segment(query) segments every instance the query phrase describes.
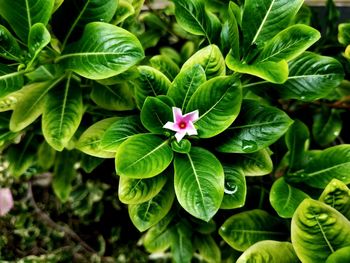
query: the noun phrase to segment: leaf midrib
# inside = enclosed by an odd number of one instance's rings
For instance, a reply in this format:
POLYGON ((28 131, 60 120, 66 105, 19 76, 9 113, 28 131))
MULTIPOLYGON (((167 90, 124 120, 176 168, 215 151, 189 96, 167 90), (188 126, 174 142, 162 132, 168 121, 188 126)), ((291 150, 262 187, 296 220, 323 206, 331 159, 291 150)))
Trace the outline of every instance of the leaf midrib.
POLYGON ((311 177, 319 175, 323 173, 329 172, 330 171, 334 169, 336 169, 340 167, 350 165, 350 161, 342 163, 336 165, 330 166, 332 167, 325 168, 321 170, 316 171, 311 173, 307 173, 307 177, 311 177))
POLYGON ((260 26, 257 31, 251 43, 249 44, 252 45, 253 45, 255 41, 256 43, 256 41, 261 32, 263 27, 266 22, 267 19, 270 14, 272 8, 275 2, 275 0, 273 0, 270 5, 260 25, 260 26))

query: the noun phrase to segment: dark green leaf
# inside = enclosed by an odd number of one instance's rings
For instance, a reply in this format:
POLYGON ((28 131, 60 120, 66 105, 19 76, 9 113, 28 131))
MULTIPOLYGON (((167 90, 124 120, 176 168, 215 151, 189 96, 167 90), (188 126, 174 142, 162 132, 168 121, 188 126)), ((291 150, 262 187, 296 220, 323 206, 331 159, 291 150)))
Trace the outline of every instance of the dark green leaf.
POLYGON ((334 109, 327 112, 322 111, 322 112, 314 114, 314 122, 312 127, 312 131, 313 137, 318 144, 322 146, 329 144, 335 140, 339 135, 342 129, 343 124, 341 116, 340 117, 341 111, 334 109))
POLYGON ((164 73, 168 78, 168 79, 172 81, 176 76, 179 72, 180 70, 177 64, 171 60, 171 59, 164 55, 159 55, 152 57, 150 60, 151 65, 155 68, 164 73))
POLYGON ((173 232, 172 237, 171 251, 173 260, 176 263, 190 263, 193 255, 193 246, 191 241, 192 231, 189 225, 186 221, 183 220, 178 223, 174 228, 173 232))
POLYGON ((43 143, 41 143, 38 149, 38 154, 37 159, 38 165, 46 171, 50 169, 53 165, 55 161, 56 153, 55 149, 50 146, 45 140, 43 143))
POLYGON ((221 252, 219 247, 213 238, 209 235, 199 235, 197 234, 194 239, 194 245, 198 250, 201 257, 207 262, 221 262, 221 252))
POLYGON ((260 176, 268 174, 272 172, 273 168, 273 164, 268 149, 263 149, 253 153, 236 155, 234 160, 233 163, 242 170, 245 176, 260 176))
POLYGON ((24 72, 22 71, 15 71, 9 66, 5 64, 0 64, 0 87, 1 85, 0 94, 0 98, 2 98, 9 94, 18 90, 23 87, 24 81, 23 76, 24 72))
POLYGON ((22 53, 18 43, 15 38, 4 26, 0 25, 0 56, 5 58, 11 60, 19 61, 21 57, 22 53))
POLYGON ((246 194, 247 189, 245 177, 243 171, 239 168, 238 168, 231 164, 225 164, 223 165, 225 176, 225 182, 224 197, 220 207, 222 209, 232 209, 241 207, 245 204, 246 194))

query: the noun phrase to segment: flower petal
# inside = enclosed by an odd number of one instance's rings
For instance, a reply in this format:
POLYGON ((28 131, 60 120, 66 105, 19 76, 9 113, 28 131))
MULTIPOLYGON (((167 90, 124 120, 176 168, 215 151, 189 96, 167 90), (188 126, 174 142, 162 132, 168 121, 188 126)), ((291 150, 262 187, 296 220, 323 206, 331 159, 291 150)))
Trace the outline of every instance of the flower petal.
POLYGON ((180 131, 182 132, 178 132, 175 134, 175 138, 177 139, 177 142, 180 142, 182 138, 186 135, 186 132, 180 131))
POLYGON ((181 109, 176 107, 172 107, 174 122, 174 123, 178 123, 177 124, 181 122, 183 119, 182 111, 181 109))
POLYGON ((178 132, 180 129, 177 124, 178 123, 168 122, 162 127, 176 132, 178 132))
POLYGON ((186 131, 188 135, 196 135, 198 134, 196 129, 191 121, 189 122, 188 122, 187 126, 186 131))
POLYGON ((198 120, 199 118, 199 112, 200 111, 197 110, 193 111, 184 115, 183 118, 184 121, 189 122, 189 121, 194 122, 198 120))
POLYGON ((13 199, 11 191, 9 188, 1 188, 0 191, 0 216, 2 216, 6 214, 12 209, 13 205, 13 199))

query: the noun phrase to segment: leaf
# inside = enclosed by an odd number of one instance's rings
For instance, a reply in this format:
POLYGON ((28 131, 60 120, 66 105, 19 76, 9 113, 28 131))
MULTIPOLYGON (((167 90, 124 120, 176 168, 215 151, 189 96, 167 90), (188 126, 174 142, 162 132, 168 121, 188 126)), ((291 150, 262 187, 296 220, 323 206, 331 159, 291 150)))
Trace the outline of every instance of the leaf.
POLYGON ((293 18, 296 14, 303 3, 303 0, 295 0, 291 1, 287 0, 246 0, 244 4, 242 23, 243 41, 243 45, 246 49, 250 46, 255 44, 259 45, 264 43, 269 40, 282 30, 288 26, 293 18))
POLYGON ((91 126, 86 130, 83 133, 80 137, 76 145, 76 148, 86 154, 97 157, 104 158, 112 158, 116 155, 112 152, 109 152, 103 149, 101 145, 101 141, 104 134, 109 127, 120 118, 116 117, 111 117, 113 118, 108 118, 97 122, 91 126))
POLYGON ((119 0, 116 12, 112 21, 112 24, 116 24, 116 25, 121 23, 126 19, 135 13, 135 11, 131 3, 130 4, 128 0, 119 0))
POLYGON ((144 56, 143 48, 137 38, 129 32, 119 27, 109 24, 101 22, 90 22, 85 28, 82 36, 79 41, 68 46, 60 57, 55 60, 60 62, 67 68, 84 77, 91 79, 101 79, 108 78, 121 73, 138 63, 144 56))
POLYGON ((31 28, 34 24, 39 23, 45 24, 46 26, 51 16, 54 5, 55 0, 20 0, 16 1, 8 0, 2 0, 0 3, 0 14, 9 24, 17 35, 22 41, 26 43, 28 39, 28 35, 31 28))
POLYGON ((18 90, 21 89, 24 83, 24 79, 23 76, 24 72, 22 71, 14 71, 9 65, 3 64, 0 63, 0 87, 1 85, 0 94, 0 98, 2 98, 9 94, 18 90))
POLYGON ((148 201, 157 195, 161 190, 165 184, 168 178, 167 177, 169 174, 166 172, 154 177, 145 179, 135 179, 121 176, 119 181, 118 196, 120 201, 126 204, 139 204, 148 201))
POLYGON ((285 182, 283 177, 275 181, 271 188, 270 195, 270 202, 272 206, 276 211, 280 217, 285 218, 292 218, 295 211, 299 205, 305 198, 310 198, 307 194, 297 188, 294 187, 285 182))
POLYGON ((242 154, 236 155, 233 163, 242 170, 245 176, 260 176, 268 174, 272 172, 273 168, 273 164, 268 149, 263 149, 256 152, 247 154, 242 154))
POLYGON ((135 104, 133 96, 132 88, 128 84, 124 83, 120 83, 112 85, 105 85, 96 83, 93 87, 90 96, 94 103, 95 103, 100 107, 104 109, 116 111, 124 111, 131 110, 135 109, 135 104))
POLYGON ((256 60, 260 62, 266 61, 270 61, 277 62, 283 60, 289 61, 296 58, 309 48, 313 44, 320 39, 320 34, 317 30, 305 25, 300 24, 298 25, 294 25, 287 28, 280 32, 265 44, 263 49, 256 60))
POLYGON ((49 91, 43 111, 42 122, 42 129, 45 140, 57 151, 61 151, 66 147, 78 128, 82 118, 84 109, 83 110, 82 92, 78 82, 73 81, 71 77, 68 77, 65 82, 49 91))
POLYGON ((171 59, 164 55, 155 55, 157 56, 153 56, 150 60, 151 65, 155 68, 162 72, 167 76, 169 80, 173 80, 179 72, 180 70, 177 64, 171 60, 171 59))
POLYGON ((235 122, 226 132, 221 135, 221 142, 217 147, 217 151, 228 153, 251 153, 267 147, 277 141, 288 129, 288 128, 293 122, 286 113, 274 107, 262 105, 258 101, 250 100, 243 100, 241 112, 235 122))
POLYGON ((174 162, 175 175, 174 176, 174 183, 176 196, 181 206, 189 213, 193 216, 208 222, 213 217, 220 207, 224 193, 224 172, 220 163, 212 153, 202 148, 196 147, 192 147, 190 152, 186 154, 176 154, 174 162))
POLYGON ((147 66, 138 66, 139 74, 138 79, 134 80, 135 84, 135 98, 137 106, 141 109, 143 104, 145 100, 148 96, 153 96, 155 97, 159 95, 165 95, 170 87, 171 83, 167 77, 161 72, 151 67, 147 66))
POLYGON ((301 261, 306 263, 317 262, 325 262, 328 257, 334 252, 339 249, 350 245, 350 222, 343 215, 333 208, 316 200, 309 199, 305 199, 299 206, 292 219, 291 232, 291 237, 294 249, 298 257, 301 261))
POLYGON ((65 73, 63 68, 57 64, 46 64, 44 65, 39 66, 34 70, 24 74, 31 82, 42 82, 55 79, 61 76, 65 73))
POLYGON ((222 132, 229 127, 238 115, 241 106, 242 96, 240 81, 235 77, 229 76, 231 77, 217 77, 210 80, 201 85, 194 93, 188 103, 186 108, 186 112, 190 112, 195 110, 199 110, 199 118, 195 123, 195 125, 198 130, 198 136, 202 138, 210 138, 222 132))
POLYGON ((214 240, 211 235, 199 235, 197 234, 194 239, 194 245, 197 249, 198 250, 201 257, 207 262, 221 262, 221 252, 219 247, 214 240))
POLYGON ((61 82, 64 77, 53 80, 29 84, 24 87, 21 91, 22 95, 19 99, 15 106, 10 122, 10 130, 16 132, 24 129, 38 118, 42 113, 44 109, 46 96, 48 92, 60 82, 61 82))
POLYGON ((338 25, 338 39, 339 43, 340 43, 346 46, 350 44, 350 23, 342 23, 338 25))
POLYGON ((337 250, 330 255, 327 259, 325 263, 340 263, 350 261, 350 246, 348 246, 337 250))
POLYGON ((183 139, 179 142, 176 141, 178 140, 173 140, 171 143, 171 147, 174 152, 181 153, 185 153, 185 154, 190 152, 191 148, 191 143, 190 141, 186 139, 183 139))
POLYGON ((69 196, 72 189, 72 185, 71 184, 77 174, 74 168, 75 161, 74 154, 69 151, 64 151, 58 154, 53 173, 54 174, 53 178, 52 185, 55 195, 59 198, 62 203, 68 201, 69 196))
POLYGON ((166 47, 160 47, 160 55, 161 53, 162 57, 166 57, 172 60, 176 65, 180 65, 182 61, 182 58, 178 51, 174 48, 165 46, 166 47))
POLYGON ((37 159, 38 165, 46 171, 50 169, 54 164, 56 157, 56 152, 44 139, 43 143, 41 143, 38 149, 37 159))
POLYGON ((148 178, 156 176, 165 170, 171 162, 173 158, 173 153, 169 145, 169 140, 165 141, 156 135, 150 134, 141 134, 132 136, 122 143, 117 152, 115 161, 116 169, 118 175, 133 178, 148 178), (124 157, 128 155, 128 159, 124 157))
POLYGON ((319 200, 325 203, 334 208, 344 215, 346 218, 350 220, 350 190, 347 186, 346 184, 341 181, 336 179, 332 179, 328 185, 326 187, 319 198, 319 200))
POLYGON ((238 168, 231 164, 224 164, 223 167, 225 175, 225 182, 224 197, 220 207, 222 209, 232 209, 242 207, 245 203, 247 190, 245 177, 243 171, 239 168, 238 168))
POLYGON ((222 238, 234 249, 240 251, 244 251, 254 244, 260 241, 272 239, 273 240, 284 240, 288 235, 283 224, 281 222, 279 218, 272 216, 263 210, 255 209, 256 210, 247 211, 236 214, 227 219, 224 223, 220 228, 219 233, 222 238))
POLYGON ((31 56, 31 62, 35 59, 42 49, 50 43, 51 37, 49 31, 47 30, 45 25, 41 23, 35 23, 30 29, 28 40, 28 49, 31 56))
POLYGON ((117 119, 114 123, 110 125, 103 135, 101 141, 101 147, 104 151, 113 152, 117 151, 121 143, 128 139, 130 137, 137 134, 146 132, 140 121, 139 116, 128 116, 123 118, 117 119))
POLYGON ((153 133, 158 134, 164 134, 165 131, 163 127, 167 122, 173 119, 172 109, 169 105, 162 101, 160 97, 147 97, 143 105, 141 112, 141 121, 144 127, 153 133))
POLYGON ((265 241, 260 241, 256 243, 250 247, 238 258, 237 263, 250 263, 257 262, 264 263, 262 262, 277 263, 281 262, 286 263, 291 263, 300 262, 294 251, 292 244, 289 242, 281 242, 269 240, 263 240, 265 241))
POLYGON ((212 13, 206 9, 203 1, 201 0, 185 1, 187 0, 173 0, 175 7, 175 16, 177 21, 179 25, 189 32, 195 35, 205 36, 209 43, 215 42, 218 36, 221 27, 219 19, 212 13))
POLYGON ((313 137, 318 144, 322 146, 329 144, 335 140, 339 135, 342 129, 343 124, 341 116, 340 117, 341 112, 340 110, 332 109, 327 112, 323 111, 319 113, 314 113, 314 122, 312 127, 312 131, 313 137))
POLYGON ((311 156, 310 160, 299 170, 294 173, 290 173, 289 177, 294 177, 297 181, 301 181, 305 183, 310 186, 317 188, 325 188, 333 178, 343 181, 346 185, 350 183, 350 176, 349 172, 350 166, 350 145, 345 144, 327 148, 328 149, 318 152, 311 156))
POLYGON ((104 159, 102 158, 95 157, 85 154, 81 157, 81 163, 80 161, 81 168, 85 171, 83 172, 89 173, 93 172, 99 165, 103 163, 104 159))
POLYGON ((21 60, 22 52, 16 39, 15 38, 7 28, 1 25, 0 26, 0 56, 6 59, 12 60, 19 61, 21 60))
POLYGON ((184 71, 195 66, 197 64, 201 65, 205 72, 207 79, 210 79, 217 76, 223 76, 226 74, 226 70, 225 61, 222 54, 220 50, 217 46, 212 44, 199 50, 186 61, 182 66, 181 71, 184 71))
POLYGON ((239 48, 240 38, 238 24, 241 22, 236 20, 240 19, 241 13, 240 7, 235 3, 231 1, 230 0, 226 21, 223 25, 222 30, 220 35, 221 41, 221 49, 225 55, 226 54, 231 50, 231 54, 235 59, 239 59, 240 57, 240 52, 239 48))
POLYGON ((166 185, 163 188, 157 195, 148 201, 140 204, 134 204, 128 206, 129 215, 133 223, 138 230, 142 232, 146 230, 159 222, 163 218, 164 218, 169 211, 171 207, 175 197, 172 186, 171 180, 170 179, 166 185))
POLYGON ((193 246, 191 241, 192 231, 190 226, 187 221, 182 220, 177 224, 175 225, 172 236, 171 249, 172 258, 175 263, 190 263, 193 255, 193 246))
POLYGON ((242 62, 235 58, 234 59, 234 54, 231 50, 226 58, 226 63, 228 67, 235 72, 249 74, 263 79, 269 82, 276 83, 284 83, 288 78, 288 65, 285 60, 281 60, 277 62, 271 61, 263 61, 257 62, 250 64, 245 63, 247 62, 242 62))

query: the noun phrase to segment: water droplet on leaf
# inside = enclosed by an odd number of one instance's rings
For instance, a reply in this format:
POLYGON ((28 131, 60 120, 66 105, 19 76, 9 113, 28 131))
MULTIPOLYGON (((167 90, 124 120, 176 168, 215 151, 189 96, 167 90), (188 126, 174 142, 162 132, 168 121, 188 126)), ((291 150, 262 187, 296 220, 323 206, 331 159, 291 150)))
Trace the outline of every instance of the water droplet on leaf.
POLYGON ((258 145, 253 141, 247 140, 243 140, 242 143, 242 150, 247 153, 252 152, 258 149, 258 145))
POLYGON ((236 184, 234 182, 230 181, 226 181, 225 183, 225 187, 224 192, 227 194, 231 195, 235 193, 236 191, 237 193, 238 188, 236 184))

